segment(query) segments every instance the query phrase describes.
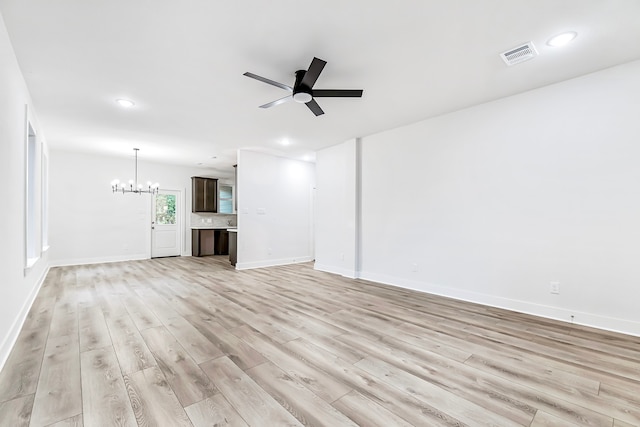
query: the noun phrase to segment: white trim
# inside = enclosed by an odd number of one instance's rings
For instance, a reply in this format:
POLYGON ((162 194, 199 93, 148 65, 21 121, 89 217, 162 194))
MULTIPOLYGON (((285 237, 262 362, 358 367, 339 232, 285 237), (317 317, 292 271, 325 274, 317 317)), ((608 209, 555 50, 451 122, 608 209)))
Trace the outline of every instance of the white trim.
POLYGON ((26 259, 24 268, 23 269, 24 276, 26 276, 30 271, 33 266, 40 260, 40 256, 36 256, 38 257, 28 258, 26 259))
POLYGON ((236 270, 241 270, 277 266, 294 264, 308 262, 312 261, 314 257, 308 256, 301 257, 289 258, 284 259, 259 261, 240 263, 236 263, 236 270))
POLYGON ((50 260, 50 265, 53 267, 66 266, 107 263, 129 261, 133 261, 151 259, 145 254, 133 254, 131 255, 122 255, 105 257, 85 258, 72 259, 62 260, 50 260))
POLYGON ((352 269, 333 266, 328 265, 315 262, 314 267, 315 270, 336 274, 349 278, 354 279, 360 278, 356 270, 352 269))
POLYGON ((0 371, 1 371, 9 357, 12 350, 18 338, 28 314, 51 267, 47 267, 43 272, 41 276, 36 283, 16 318, 10 328, 0 348, 0 371))
POLYGON ((40 167, 41 181, 40 194, 41 198, 40 203, 40 240, 42 247, 42 252, 45 252, 49 247, 49 181, 48 177, 49 173, 49 153, 45 141, 41 141, 40 146, 40 167))
POLYGON ((39 150, 38 137, 34 122, 32 119, 28 104, 25 104, 25 131, 23 144, 24 168, 23 190, 24 202, 24 223, 24 259, 24 274, 26 275, 29 270, 38 260, 40 256, 37 246, 42 246, 37 242, 36 232, 38 223, 35 210, 36 200, 36 177, 39 176, 37 168, 41 163, 38 157, 39 150), (33 164, 29 161, 33 159, 33 164))
POLYGON ((367 272, 360 272, 359 277, 365 280, 417 291, 484 305, 555 320, 635 336, 640 336, 640 322, 631 321, 589 313, 506 298, 447 287, 441 285, 367 272))

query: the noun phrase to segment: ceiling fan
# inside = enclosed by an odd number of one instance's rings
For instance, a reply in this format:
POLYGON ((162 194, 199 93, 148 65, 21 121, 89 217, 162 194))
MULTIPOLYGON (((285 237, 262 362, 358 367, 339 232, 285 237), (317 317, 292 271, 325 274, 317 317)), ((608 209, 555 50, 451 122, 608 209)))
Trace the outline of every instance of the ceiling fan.
POLYGON ((314 98, 325 97, 362 97, 363 90, 318 89, 312 89, 315 83, 327 62, 314 57, 308 69, 309 70, 299 70, 295 72, 296 77, 293 87, 265 78, 249 72, 244 73, 243 75, 286 90, 292 93, 285 97, 260 106, 260 108, 269 108, 291 100, 306 104, 309 109, 317 116, 325 114, 314 98))

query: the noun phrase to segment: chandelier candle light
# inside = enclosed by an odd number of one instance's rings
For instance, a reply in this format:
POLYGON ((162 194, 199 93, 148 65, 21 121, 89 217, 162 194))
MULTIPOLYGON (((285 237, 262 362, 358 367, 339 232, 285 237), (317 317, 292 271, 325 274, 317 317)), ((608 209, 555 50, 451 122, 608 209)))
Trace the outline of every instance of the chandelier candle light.
POLYGON ((159 190, 159 183, 152 184, 149 180, 145 189, 142 184, 138 184, 138 148, 134 148, 135 158, 135 181, 130 179, 128 183, 122 183, 117 179, 113 180, 111 183, 113 193, 119 192, 126 193, 132 193, 143 194, 141 193, 157 194, 159 190))

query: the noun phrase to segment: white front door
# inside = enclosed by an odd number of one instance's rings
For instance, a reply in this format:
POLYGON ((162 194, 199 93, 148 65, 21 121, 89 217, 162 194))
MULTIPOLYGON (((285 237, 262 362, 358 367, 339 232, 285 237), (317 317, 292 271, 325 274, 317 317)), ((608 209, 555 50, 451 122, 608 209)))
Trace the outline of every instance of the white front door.
POLYGON ((159 190, 158 194, 153 196, 152 207, 152 239, 151 258, 161 257, 176 256, 181 255, 180 245, 181 239, 180 196, 180 192, 172 190, 159 190))

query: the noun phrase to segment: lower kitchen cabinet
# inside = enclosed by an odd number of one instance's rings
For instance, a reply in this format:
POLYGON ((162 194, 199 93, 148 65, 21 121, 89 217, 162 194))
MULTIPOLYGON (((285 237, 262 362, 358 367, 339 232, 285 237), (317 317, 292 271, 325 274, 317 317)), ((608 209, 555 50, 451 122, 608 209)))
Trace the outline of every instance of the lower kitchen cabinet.
POLYGON ((192 229, 192 256, 225 255, 229 254, 229 232, 225 229, 192 229))
POLYGON ((206 256, 215 254, 215 229, 192 229, 192 256, 206 256))
POLYGON ((229 258, 231 265, 235 266, 237 262, 237 232, 233 231, 229 232, 229 258))
POLYGON ((226 229, 224 230, 215 230, 215 255, 229 255, 229 233, 226 229))

